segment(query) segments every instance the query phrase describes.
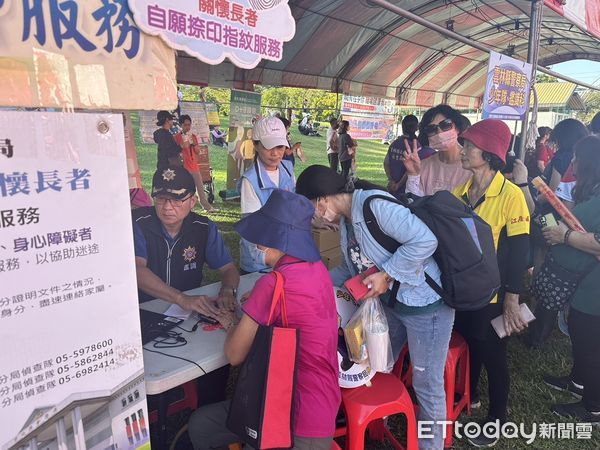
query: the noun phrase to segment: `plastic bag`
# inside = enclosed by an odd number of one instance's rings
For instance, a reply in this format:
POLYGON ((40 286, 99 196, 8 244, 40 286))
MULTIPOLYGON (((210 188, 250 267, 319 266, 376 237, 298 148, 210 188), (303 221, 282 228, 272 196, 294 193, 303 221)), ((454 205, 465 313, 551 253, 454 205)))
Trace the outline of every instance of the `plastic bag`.
POLYGON ((393 370, 394 362, 391 342, 389 334, 389 328, 384 309, 379 298, 371 298, 364 301, 364 304, 360 307, 364 307, 363 316, 363 325, 364 339, 366 343, 368 358, 372 370, 379 372, 389 373, 393 370))
POLYGON ((394 364, 391 342, 389 335, 389 328, 385 314, 379 298, 370 298, 361 302, 360 306, 344 328, 344 335, 345 337, 350 359, 357 363, 363 363, 368 359, 369 365, 373 371, 388 373, 392 371, 394 364))
POLYGON ((363 312, 366 302, 360 305, 358 309, 357 309, 344 327, 344 335, 350 360, 356 363, 364 363, 367 359, 367 350, 366 343, 364 339, 363 318, 363 312))

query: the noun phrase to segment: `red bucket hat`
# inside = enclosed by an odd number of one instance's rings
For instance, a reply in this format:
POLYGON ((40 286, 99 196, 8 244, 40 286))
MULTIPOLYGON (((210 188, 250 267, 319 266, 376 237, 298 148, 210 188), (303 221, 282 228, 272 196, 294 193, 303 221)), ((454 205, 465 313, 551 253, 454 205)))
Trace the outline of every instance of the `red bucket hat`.
POLYGON ((477 147, 482 150, 497 156, 506 164, 506 155, 509 149, 512 136, 510 129, 503 121, 495 119, 486 119, 476 123, 465 130, 459 137, 471 142, 477 147))

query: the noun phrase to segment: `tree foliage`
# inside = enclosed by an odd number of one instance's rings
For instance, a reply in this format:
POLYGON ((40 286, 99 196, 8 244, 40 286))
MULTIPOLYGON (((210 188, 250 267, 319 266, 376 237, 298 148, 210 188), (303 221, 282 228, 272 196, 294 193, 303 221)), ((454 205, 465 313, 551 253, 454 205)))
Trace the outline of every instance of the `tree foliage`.
MULTIPOLYGON (((312 116, 314 120, 321 121, 325 121, 337 114, 336 94, 322 90, 280 87, 260 87, 256 86, 256 91, 262 93, 262 105, 265 110, 264 113, 279 111, 285 116, 287 116, 287 109, 291 107, 298 120, 302 117, 301 111, 305 107, 312 116)), ((341 101, 341 94, 338 99, 341 101)))
POLYGON ((214 103, 216 104, 220 114, 225 116, 229 115, 230 107, 230 89, 212 88, 206 87, 205 89, 198 86, 180 84, 178 87, 183 94, 183 101, 205 101, 209 103, 214 103))
POLYGON ((583 95, 586 106, 586 111, 578 113, 577 118, 587 125, 590 123, 595 114, 600 112, 600 91, 594 91, 583 95))
POLYGON ((536 83, 552 83, 559 82, 559 81, 556 77, 543 73, 538 73, 536 76, 536 83))
MULTIPOLYGON (((279 87, 256 86, 255 91, 261 93, 262 99, 263 115, 279 111, 283 116, 287 116, 287 109, 292 108, 294 114, 299 120, 302 116, 302 111, 305 106, 315 121, 326 121, 331 117, 337 115, 336 94, 322 90, 279 87)), ((204 101, 216 104, 220 114, 227 116, 230 111, 230 89, 192 86, 188 85, 178 85, 183 94, 184 101, 204 101)), ((341 94, 338 99, 341 103, 341 94)))
POLYGON ((178 84, 178 88, 183 94, 183 101, 201 101, 201 97, 200 92, 201 92, 201 88, 197 86, 178 84))
POLYGON ((215 103, 221 115, 228 116, 230 111, 230 103, 231 93, 230 89, 220 88, 212 88, 208 87, 203 89, 205 96, 205 101, 211 103, 215 103))

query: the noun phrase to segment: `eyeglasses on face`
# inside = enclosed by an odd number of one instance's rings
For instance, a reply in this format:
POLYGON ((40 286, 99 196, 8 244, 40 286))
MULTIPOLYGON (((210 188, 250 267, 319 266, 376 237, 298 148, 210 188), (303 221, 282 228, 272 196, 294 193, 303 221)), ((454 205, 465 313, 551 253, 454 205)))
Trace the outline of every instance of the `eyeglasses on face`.
POLYGON ((424 127, 424 131, 428 136, 432 136, 440 132, 444 132, 449 130, 453 128, 453 123, 451 119, 445 119, 438 124, 430 124, 424 127))
POLYGON ((184 203, 185 202, 192 197, 190 196, 187 197, 181 200, 168 197, 157 197, 155 200, 156 205, 163 207, 164 206, 168 203, 171 207, 178 208, 182 207, 184 203))

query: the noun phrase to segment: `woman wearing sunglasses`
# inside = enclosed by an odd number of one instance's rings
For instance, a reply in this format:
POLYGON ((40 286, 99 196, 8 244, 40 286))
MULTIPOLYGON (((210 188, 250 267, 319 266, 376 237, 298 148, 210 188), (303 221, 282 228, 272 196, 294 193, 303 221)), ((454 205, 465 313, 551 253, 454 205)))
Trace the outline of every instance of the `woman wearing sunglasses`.
POLYGON ((417 143, 413 142, 406 150, 403 157, 403 161, 408 175, 406 191, 419 196, 431 195, 440 190, 451 190, 467 181, 471 174, 462 167, 460 154, 461 148, 458 142, 458 135, 461 131, 462 118, 458 111, 447 105, 438 105, 425 113, 419 126, 419 140, 422 145, 431 147, 437 150, 436 154, 422 161, 418 155, 417 143))

